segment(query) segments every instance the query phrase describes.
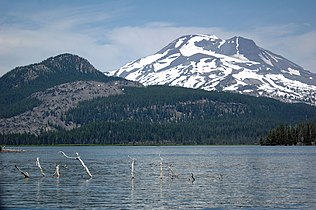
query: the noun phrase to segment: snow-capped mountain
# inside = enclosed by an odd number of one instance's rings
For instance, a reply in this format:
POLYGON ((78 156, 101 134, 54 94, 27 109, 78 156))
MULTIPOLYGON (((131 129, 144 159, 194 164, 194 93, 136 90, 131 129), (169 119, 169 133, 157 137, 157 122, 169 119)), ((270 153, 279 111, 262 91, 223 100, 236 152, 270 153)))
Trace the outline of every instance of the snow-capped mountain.
POLYGON ((113 75, 140 82, 145 85, 161 85, 180 86, 192 88, 199 88, 207 90, 229 91, 259 96, 265 96, 288 102, 302 102, 316 105, 316 75, 310 72, 305 70, 300 66, 292 62, 281 56, 257 46, 253 40, 248 39, 241 37, 234 37, 227 40, 223 40, 213 35, 189 35, 178 38, 155 54, 136 60, 125 65, 113 73, 113 75))

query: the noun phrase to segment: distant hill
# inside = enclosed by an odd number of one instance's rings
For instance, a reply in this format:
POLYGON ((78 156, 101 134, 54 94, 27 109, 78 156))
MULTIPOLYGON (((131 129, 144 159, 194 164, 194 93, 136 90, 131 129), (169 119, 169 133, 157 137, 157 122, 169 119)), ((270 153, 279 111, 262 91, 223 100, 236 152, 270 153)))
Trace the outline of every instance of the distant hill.
POLYGON ((101 72, 95 69, 87 60, 76 55, 68 54, 63 54, 49 58, 39 63, 29 65, 15 68, 4 75, 0 78, 0 117, 10 117, 30 109, 35 106, 40 104, 40 102, 34 98, 26 98, 33 93, 44 90, 51 87, 65 83, 83 80, 87 81, 88 80, 100 81, 105 82, 113 80, 122 80, 122 79, 106 76, 101 72))

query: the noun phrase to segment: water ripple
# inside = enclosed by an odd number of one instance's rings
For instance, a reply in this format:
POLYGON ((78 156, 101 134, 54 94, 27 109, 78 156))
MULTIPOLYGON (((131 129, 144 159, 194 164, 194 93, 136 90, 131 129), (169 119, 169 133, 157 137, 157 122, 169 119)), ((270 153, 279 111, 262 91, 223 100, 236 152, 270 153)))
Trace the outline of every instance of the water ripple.
POLYGON ((42 147, 26 148, 30 152, 0 154, 1 197, 3 208, 44 209, 181 209, 241 208, 262 209, 273 208, 296 209, 311 209, 316 208, 315 199, 316 188, 315 165, 316 156, 314 147, 234 147, 188 146, 186 147, 42 147), (67 159, 59 154, 60 149, 69 154, 80 153, 82 159, 89 168, 93 176, 90 180, 78 161, 67 159), (61 178, 52 177, 57 163, 67 165, 67 168, 61 168, 61 178), (47 176, 43 178, 35 164, 36 157, 40 157, 41 163, 47 176), (135 179, 131 179, 131 162, 128 155, 136 159, 135 166, 135 179), (15 169, 14 164, 30 174, 30 178, 26 179, 15 169), (163 173, 164 177, 160 180, 160 159, 158 153, 164 158, 163 173), (192 172, 196 178, 195 182, 188 181, 192 172), (178 173, 178 177, 172 179, 168 173, 178 173))

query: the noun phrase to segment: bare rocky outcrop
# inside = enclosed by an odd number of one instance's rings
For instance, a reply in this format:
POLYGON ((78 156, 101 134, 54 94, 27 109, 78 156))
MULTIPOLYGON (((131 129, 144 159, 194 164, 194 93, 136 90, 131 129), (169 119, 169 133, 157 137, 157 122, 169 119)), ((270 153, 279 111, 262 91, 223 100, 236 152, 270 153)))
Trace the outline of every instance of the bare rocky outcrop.
POLYGON ((43 132, 52 131, 61 128, 67 130, 80 126, 74 123, 67 123, 63 121, 63 116, 68 110, 77 106, 79 102, 100 97, 105 97, 113 95, 124 94, 124 87, 129 86, 139 86, 139 84, 135 82, 125 81, 112 81, 107 83, 94 81, 75 81, 77 82, 66 83, 35 93, 30 96, 40 100, 41 104, 33 109, 13 117, 0 119, 0 131, 2 134, 17 133, 29 133, 38 135, 43 132))

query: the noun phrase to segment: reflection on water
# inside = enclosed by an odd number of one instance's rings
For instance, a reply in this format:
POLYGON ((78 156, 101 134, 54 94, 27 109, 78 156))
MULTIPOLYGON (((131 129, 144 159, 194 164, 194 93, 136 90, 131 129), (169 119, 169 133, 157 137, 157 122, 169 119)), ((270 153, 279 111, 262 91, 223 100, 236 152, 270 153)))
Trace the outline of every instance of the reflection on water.
POLYGON ((27 152, 17 153, 4 153, 0 154, 2 206, 6 208, 43 209, 88 209, 132 209, 217 208, 244 208, 261 209, 272 208, 299 209, 306 208, 311 209, 316 208, 315 200, 316 186, 316 169, 315 165, 316 157, 315 147, 270 147, 248 146, 244 147, 194 146, 184 147, 42 147, 29 147, 27 152), (67 159, 57 152, 61 150, 68 154, 79 152, 81 157, 93 175, 90 180, 79 161, 67 159), (61 167, 61 177, 52 177, 57 163, 68 167, 61 167), (39 168, 35 165, 36 157, 40 158, 46 177, 42 177, 39 168), (15 169, 14 165, 18 165, 23 170, 30 174, 30 178, 26 179, 15 169), (131 179, 131 160, 128 155, 136 159, 134 167, 135 178, 131 179), (160 162, 159 153, 163 159, 163 178, 160 180, 160 162), (168 176, 170 172, 180 174, 176 179, 168 176), (196 179, 193 183, 188 180, 192 172, 196 179), (172 163, 172 171, 169 167, 172 163))

